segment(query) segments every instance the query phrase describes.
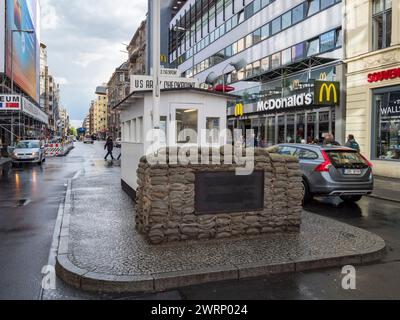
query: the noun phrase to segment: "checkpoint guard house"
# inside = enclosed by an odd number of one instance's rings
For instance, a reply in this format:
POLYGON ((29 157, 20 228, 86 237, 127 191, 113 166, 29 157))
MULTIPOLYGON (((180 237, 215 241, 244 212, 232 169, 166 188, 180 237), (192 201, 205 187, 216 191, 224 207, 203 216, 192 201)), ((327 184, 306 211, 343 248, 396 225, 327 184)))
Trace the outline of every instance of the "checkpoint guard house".
MULTIPOLYGON (((161 79, 160 114, 160 131, 164 133, 166 141, 161 141, 162 144, 172 147, 188 143, 201 146, 201 130, 206 129, 213 130, 213 136, 206 139, 209 146, 218 147, 225 144, 224 138, 220 138, 216 132, 227 128, 227 103, 235 97, 228 94, 199 89, 197 80, 180 78, 169 75, 161 79), (197 133, 197 137, 192 136, 193 131, 197 133), (189 129, 188 134, 184 133, 189 129)), ((145 155, 151 146, 152 142, 149 138, 152 128, 153 118, 153 97, 152 93, 153 85, 152 77, 132 75, 131 80, 131 93, 115 107, 121 111, 122 141, 121 181, 123 189, 131 196, 135 198, 137 186, 137 170, 141 157, 145 155)))

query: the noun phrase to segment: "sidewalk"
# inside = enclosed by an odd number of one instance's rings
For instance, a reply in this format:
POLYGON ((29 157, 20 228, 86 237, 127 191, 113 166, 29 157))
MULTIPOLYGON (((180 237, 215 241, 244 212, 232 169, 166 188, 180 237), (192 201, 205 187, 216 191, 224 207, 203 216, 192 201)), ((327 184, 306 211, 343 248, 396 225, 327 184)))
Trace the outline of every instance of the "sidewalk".
POLYGON ((300 234, 267 235, 237 239, 213 240, 197 242, 184 242, 153 246, 148 244, 135 230, 134 202, 121 190, 119 167, 110 167, 103 161, 95 161, 89 172, 83 172, 77 179, 70 181, 65 202, 56 269, 59 277, 72 286, 88 291, 117 292, 156 292, 196 284, 226 280, 236 280, 262 276, 273 273, 297 272, 328 267, 363 264, 379 260, 385 255, 386 247, 384 240, 366 231, 320 216, 304 212, 302 229, 300 234))
POLYGON ((383 177, 375 176, 375 184, 373 193, 369 196, 376 198, 389 201, 400 202, 400 179, 389 178, 383 177))

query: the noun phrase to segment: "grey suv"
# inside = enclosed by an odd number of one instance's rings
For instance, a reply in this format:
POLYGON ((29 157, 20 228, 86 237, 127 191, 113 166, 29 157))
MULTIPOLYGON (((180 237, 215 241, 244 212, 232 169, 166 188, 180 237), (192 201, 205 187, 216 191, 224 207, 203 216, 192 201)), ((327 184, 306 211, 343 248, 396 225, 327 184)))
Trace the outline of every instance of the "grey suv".
POLYGON ((303 181, 305 192, 304 202, 307 203, 312 199, 314 195, 333 196, 339 196, 346 202, 355 202, 360 200, 364 195, 371 194, 373 190, 374 184, 372 165, 368 160, 355 150, 344 147, 314 145, 294 144, 282 144, 278 146, 278 153, 290 155, 298 157, 300 161, 300 166, 303 173, 303 181))

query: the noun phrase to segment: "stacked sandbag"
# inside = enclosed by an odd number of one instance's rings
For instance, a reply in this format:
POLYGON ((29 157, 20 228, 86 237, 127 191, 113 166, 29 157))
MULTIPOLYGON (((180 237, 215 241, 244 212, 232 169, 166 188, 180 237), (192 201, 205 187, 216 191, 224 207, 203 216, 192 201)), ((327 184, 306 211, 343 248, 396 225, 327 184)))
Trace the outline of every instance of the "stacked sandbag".
MULTIPOLYGON (((157 244, 178 241, 192 240, 221 239, 243 236, 257 236, 263 234, 290 232, 298 232, 301 224, 301 216, 303 191, 301 182, 302 176, 297 159, 272 153, 264 149, 256 148, 249 151, 254 155, 254 170, 262 172, 264 179, 264 207, 258 211, 206 214, 196 214, 196 196, 195 192, 196 174, 203 172, 216 172, 225 171, 234 173, 236 168, 243 167, 243 163, 236 164, 229 148, 218 149, 164 149, 159 151, 159 155, 163 155, 167 162, 163 164, 155 164, 144 157, 140 161, 137 171, 138 182, 136 212, 136 222, 137 230, 147 238, 150 243, 157 244), (182 163, 178 161, 177 154, 185 154, 189 157, 182 163)), ((247 151, 243 151, 239 156, 243 157, 247 151)))

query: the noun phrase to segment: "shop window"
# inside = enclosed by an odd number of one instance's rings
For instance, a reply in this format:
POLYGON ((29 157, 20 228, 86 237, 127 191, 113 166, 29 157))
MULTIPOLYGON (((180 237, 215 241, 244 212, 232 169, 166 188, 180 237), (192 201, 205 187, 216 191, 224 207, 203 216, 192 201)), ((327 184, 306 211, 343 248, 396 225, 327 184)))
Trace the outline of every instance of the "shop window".
POLYGON ((286 12, 288 13, 283 14, 281 20, 281 28, 282 30, 288 28, 292 23, 292 16, 291 12, 286 12))
POLYGON ((375 125, 375 146, 376 144, 375 158, 383 160, 394 161, 400 161, 400 88, 396 91, 379 94, 374 94, 373 98, 374 104, 376 122, 375 125))
POLYGON ((194 109, 176 109, 176 119, 177 139, 177 143, 190 143, 197 144, 198 120, 198 111, 194 109))
POLYGON ((319 141, 323 141, 325 136, 330 133, 330 116, 329 111, 327 112, 320 112, 319 115, 319 141))
POLYGON ((336 31, 334 30, 329 32, 328 32, 320 36, 320 52, 325 52, 331 50, 335 48, 335 39, 336 31))
POLYGON ((305 114, 297 114, 296 119, 296 125, 297 129, 296 134, 296 143, 301 143, 303 139, 304 141, 305 139, 305 114))
POLYGON ((391 46, 392 22, 392 1, 384 0, 373 0, 373 5, 372 28, 372 49, 377 50, 385 48, 391 46))
POLYGON ((281 17, 280 17, 276 18, 276 19, 272 21, 271 26, 271 34, 273 35, 281 31, 281 17))
POLYGON ((295 143, 295 116, 293 115, 287 115, 287 125, 286 142, 289 143, 295 143))
POLYGON ((308 144, 311 144, 317 138, 317 113, 311 113, 307 114, 307 138, 306 140, 308 144))
POLYGON ((302 4, 296 7, 292 10, 292 23, 295 24, 303 20, 304 18, 304 4, 302 4))
POLYGON ((276 144, 276 140, 275 138, 276 134, 275 127, 275 117, 268 117, 267 120, 267 126, 266 124, 267 130, 267 146, 272 146, 276 144))
POLYGON ((320 4, 319 0, 309 0, 307 4, 308 8, 307 9, 307 15, 308 17, 316 13, 320 10, 320 4))
POLYGON ((278 143, 285 143, 285 116, 279 116, 278 119, 278 143))

